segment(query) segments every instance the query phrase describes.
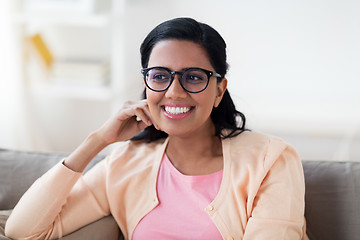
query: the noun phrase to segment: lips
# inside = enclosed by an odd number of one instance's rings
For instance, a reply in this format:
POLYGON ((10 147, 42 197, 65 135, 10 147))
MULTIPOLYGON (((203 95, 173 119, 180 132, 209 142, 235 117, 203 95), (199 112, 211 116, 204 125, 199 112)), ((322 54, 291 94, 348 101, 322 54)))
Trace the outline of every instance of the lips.
POLYGON ((162 107, 164 115, 168 118, 171 119, 180 119, 184 118, 190 114, 194 107, 190 106, 168 105, 163 105, 162 107))

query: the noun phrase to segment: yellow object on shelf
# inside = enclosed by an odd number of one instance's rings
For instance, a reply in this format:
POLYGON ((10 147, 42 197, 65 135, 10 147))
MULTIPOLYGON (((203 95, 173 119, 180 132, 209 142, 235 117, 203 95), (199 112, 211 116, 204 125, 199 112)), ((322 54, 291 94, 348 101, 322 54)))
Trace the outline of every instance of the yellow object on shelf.
POLYGON ((39 33, 36 34, 30 37, 30 40, 39 54, 41 58, 44 62, 47 68, 49 68, 52 66, 54 59, 53 61, 53 56, 50 51, 43 39, 39 33))

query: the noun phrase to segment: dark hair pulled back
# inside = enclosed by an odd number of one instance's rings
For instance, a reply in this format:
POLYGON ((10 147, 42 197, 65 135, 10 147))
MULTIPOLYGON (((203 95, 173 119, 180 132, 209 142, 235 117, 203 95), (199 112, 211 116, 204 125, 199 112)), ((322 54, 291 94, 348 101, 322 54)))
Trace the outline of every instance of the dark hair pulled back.
MULTIPOLYGON (((141 63, 143 68, 147 68, 149 59, 153 48, 159 41, 172 39, 192 41, 202 46, 207 53, 211 64, 217 73, 218 73, 224 78, 228 70, 226 51, 226 44, 224 40, 218 32, 207 24, 197 22, 197 21, 191 18, 177 18, 163 22, 160 24, 151 31, 144 40, 140 48, 141 58, 141 63)), ((211 116, 210 116, 215 126, 216 135, 222 138, 228 138, 236 136, 245 130, 245 125, 246 119, 243 113, 237 111, 229 93, 227 88, 218 107, 212 109, 211 116)), ((158 139, 167 137, 166 133, 159 130, 152 126, 149 126, 131 140, 144 140, 153 141, 158 139)), ((146 89, 143 93, 143 98, 146 98, 146 89)), ((223 78, 218 78, 219 83, 223 78)))

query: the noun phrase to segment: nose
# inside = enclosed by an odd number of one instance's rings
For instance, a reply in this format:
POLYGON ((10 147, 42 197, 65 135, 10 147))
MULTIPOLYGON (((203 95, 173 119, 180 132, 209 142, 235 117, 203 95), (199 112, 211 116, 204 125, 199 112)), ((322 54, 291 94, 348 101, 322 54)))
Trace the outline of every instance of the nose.
POLYGON ((180 83, 180 76, 179 74, 175 74, 174 79, 171 84, 170 87, 166 90, 165 97, 170 98, 175 98, 173 99, 180 98, 185 98, 187 94, 187 93, 183 88, 180 83))

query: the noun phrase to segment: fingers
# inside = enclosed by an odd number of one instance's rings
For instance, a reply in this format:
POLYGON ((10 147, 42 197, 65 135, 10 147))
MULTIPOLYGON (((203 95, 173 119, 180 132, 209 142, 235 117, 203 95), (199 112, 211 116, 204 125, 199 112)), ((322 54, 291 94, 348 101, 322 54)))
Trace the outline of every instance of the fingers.
POLYGON ((141 120, 137 120, 137 126, 139 131, 143 130, 144 129, 149 126, 151 126, 145 123, 145 122, 140 119, 141 120))
POLYGON ((144 109, 137 109, 136 112, 136 117, 137 121, 142 122, 143 122, 148 126, 154 125, 155 128, 159 130, 159 129, 155 121, 153 120, 148 106, 146 102, 146 105, 144 109))
POLYGON ((144 108, 140 107, 137 107, 135 110, 136 119, 139 123, 140 121, 144 122, 147 126, 149 126, 153 124, 152 118, 151 120, 151 115, 147 106, 147 104, 144 108))
POLYGON ((138 126, 144 128, 148 126, 154 125, 157 129, 157 126, 153 120, 147 103, 147 100, 142 100, 135 102, 129 101, 125 103, 123 109, 121 110, 122 112, 122 120, 124 120, 127 118, 135 117, 139 125, 141 123, 145 124, 145 126, 138 126))

